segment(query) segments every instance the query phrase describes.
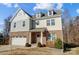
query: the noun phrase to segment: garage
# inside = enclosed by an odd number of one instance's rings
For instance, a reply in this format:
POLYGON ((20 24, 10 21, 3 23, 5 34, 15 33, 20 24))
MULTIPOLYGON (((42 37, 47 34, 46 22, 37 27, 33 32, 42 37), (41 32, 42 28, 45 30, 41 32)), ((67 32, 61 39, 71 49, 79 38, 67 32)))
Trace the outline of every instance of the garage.
POLYGON ((12 45, 14 45, 25 46, 26 42, 27 42, 27 38, 25 38, 21 37, 23 38, 16 37, 18 38, 15 37, 13 38, 12 39, 12 45))

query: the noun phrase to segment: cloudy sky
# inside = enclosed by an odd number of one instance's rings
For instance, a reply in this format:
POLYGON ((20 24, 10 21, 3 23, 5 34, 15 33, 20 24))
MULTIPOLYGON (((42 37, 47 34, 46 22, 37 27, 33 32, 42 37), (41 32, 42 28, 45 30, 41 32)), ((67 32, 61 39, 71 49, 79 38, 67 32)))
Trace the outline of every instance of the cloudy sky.
POLYGON ((4 19, 5 19, 9 16, 14 14, 18 8, 22 8, 23 9, 27 12, 32 15, 34 15, 36 11, 37 13, 38 9, 39 11, 46 12, 51 9, 58 10, 56 9, 61 9, 63 11, 67 9, 69 10, 71 16, 75 16, 79 15, 79 4, 70 4, 72 3, 68 4, 64 4, 62 3, 56 4, 52 3, 48 4, 50 3, 46 4, 42 4, 36 3, 37 4, 33 3, 29 3, 23 4, 25 3, 16 4, 18 3, 13 4, 7 3, 1 3, 0 6, 0 31, 2 31, 4 26, 4 19))

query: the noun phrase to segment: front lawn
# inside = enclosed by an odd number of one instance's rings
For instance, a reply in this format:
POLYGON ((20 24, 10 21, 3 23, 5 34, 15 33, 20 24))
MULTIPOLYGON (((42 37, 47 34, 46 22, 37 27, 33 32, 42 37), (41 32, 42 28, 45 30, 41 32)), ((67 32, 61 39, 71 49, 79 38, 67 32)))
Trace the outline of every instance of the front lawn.
POLYGON ((6 51, 0 52, 3 54, 16 55, 58 55, 59 53, 59 55, 63 53, 62 49, 50 48, 46 47, 42 48, 35 47, 37 48, 33 48, 25 49, 26 48, 22 49, 24 48, 19 48, 6 51))

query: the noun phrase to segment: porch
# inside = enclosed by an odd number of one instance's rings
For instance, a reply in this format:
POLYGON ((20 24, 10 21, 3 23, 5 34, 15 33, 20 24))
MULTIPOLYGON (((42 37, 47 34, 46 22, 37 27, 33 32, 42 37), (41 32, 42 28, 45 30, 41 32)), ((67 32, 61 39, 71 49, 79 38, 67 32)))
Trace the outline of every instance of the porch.
POLYGON ((39 29, 34 29, 30 30, 29 35, 30 40, 29 38, 30 42, 29 40, 30 44, 37 44, 39 42, 42 44, 46 44, 46 31, 45 33, 46 29, 44 28, 37 28, 39 29))

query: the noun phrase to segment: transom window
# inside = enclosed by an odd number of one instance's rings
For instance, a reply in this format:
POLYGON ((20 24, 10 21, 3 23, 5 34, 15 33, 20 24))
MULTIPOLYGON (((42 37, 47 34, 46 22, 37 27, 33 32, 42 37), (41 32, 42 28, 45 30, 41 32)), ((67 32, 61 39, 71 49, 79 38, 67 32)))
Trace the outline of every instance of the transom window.
POLYGON ((23 21, 23 28, 25 25, 25 21, 23 21))
POLYGON ((14 29, 16 27, 16 23, 14 23, 14 29))

